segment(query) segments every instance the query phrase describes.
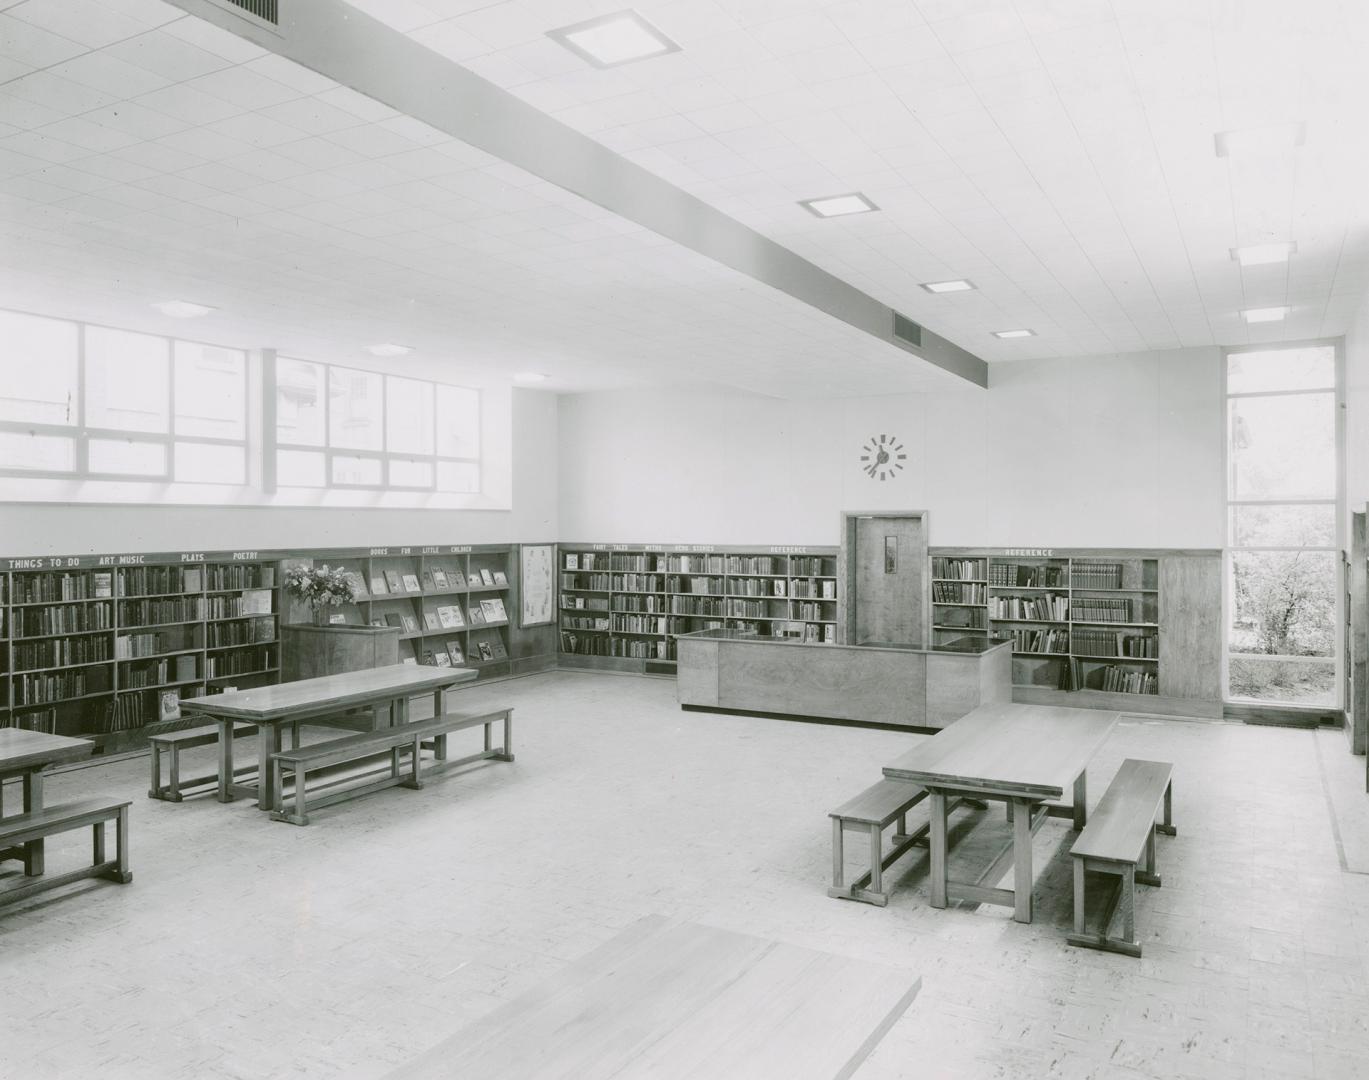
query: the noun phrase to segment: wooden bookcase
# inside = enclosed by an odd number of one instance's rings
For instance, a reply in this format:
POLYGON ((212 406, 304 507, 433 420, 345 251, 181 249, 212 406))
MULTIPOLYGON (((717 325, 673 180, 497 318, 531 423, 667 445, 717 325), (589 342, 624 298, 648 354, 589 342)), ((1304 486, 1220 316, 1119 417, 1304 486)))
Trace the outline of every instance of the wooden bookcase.
POLYGON ((931 631, 934 644, 969 635, 1013 640, 1014 700, 1128 708, 1147 712, 1221 715, 1221 554, 1217 551, 1094 549, 933 548, 931 552, 933 589, 931 631))
POLYGON ((761 636, 789 636, 811 641, 835 642, 837 622, 837 548, 831 547, 779 546, 651 545, 601 543, 562 543, 557 550, 561 665, 668 675, 675 673, 677 636, 695 631, 722 627, 744 629, 761 636))

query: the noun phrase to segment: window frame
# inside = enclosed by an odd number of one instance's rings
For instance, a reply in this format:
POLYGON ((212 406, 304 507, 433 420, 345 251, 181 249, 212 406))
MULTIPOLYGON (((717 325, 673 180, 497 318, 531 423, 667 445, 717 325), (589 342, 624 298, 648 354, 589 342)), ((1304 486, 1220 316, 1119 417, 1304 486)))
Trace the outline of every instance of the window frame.
POLYGON ((1261 706, 1283 709, 1310 709, 1320 711, 1345 707, 1345 644, 1342 629, 1346 617, 1343 543, 1346 533, 1345 404, 1344 337, 1273 342, 1223 347, 1221 353, 1223 476, 1224 485, 1223 604, 1222 694, 1225 703, 1242 707, 1261 706), (1241 398, 1287 397, 1331 394, 1334 419, 1334 494, 1328 498, 1232 498, 1234 462, 1231 441, 1231 402, 1241 398), (1243 552, 1320 552, 1332 554, 1335 576, 1333 584, 1334 606, 1330 656, 1316 656, 1238 652, 1231 647, 1235 612, 1234 569, 1236 554, 1243 552), (1296 350, 1328 347, 1332 352, 1332 385, 1284 390, 1231 391, 1229 357, 1246 353, 1296 350), (1331 703, 1311 705, 1294 701, 1237 697, 1231 693, 1230 677, 1232 661, 1333 665, 1333 691, 1331 703), (1232 509, 1239 506, 1333 506, 1333 535, 1329 544, 1293 546, 1236 543, 1232 509))

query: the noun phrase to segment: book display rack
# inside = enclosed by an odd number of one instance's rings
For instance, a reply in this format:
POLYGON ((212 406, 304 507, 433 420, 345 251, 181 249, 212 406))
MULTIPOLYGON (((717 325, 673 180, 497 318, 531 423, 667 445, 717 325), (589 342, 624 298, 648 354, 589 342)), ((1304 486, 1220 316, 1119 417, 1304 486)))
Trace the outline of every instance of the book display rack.
POLYGON ((0 656, 0 725, 115 742, 121 734, 162 721, 180 720, 180 699, 277 681, 279 670, 279 592, 275 563, 255 552, 211 553, 186 553, 8 559, 0 576, 0 627, 4 651, 0 656))
MULTIPOLYGON (((1125 695, 1221 702, 1220 683, 1205 673, 1198 678, 1191 668, 1200 658, 1220 651, 1220 637, 1195 643, 1202 647, 1191 655, 1161 649, 1162 633, 1170 630, 1176 642, 1202 634, 1213 637, 1194 613, 1203 604, 1220 606, 1220 554, 1154 551, 1010 549, 943 549, 932 554, 932 643, 945 644, 967 634, 1014 641, 1013 681, 1016 687, 1070 694, 1125 695), (1186 589, 1165 590, 1162 585, 1168 568, 1176 581, 1208 581, 1213 595, 1190 595, 1186 589), (1192 577, 1194 559, 1208 572, 1192 577)), ((1024 700, 1051 700, 1039 695, 1017 695, 1024 700)))
POLYGON ((811 642, 836 642, 837 548, 831 547, 773 546, 748 548, 705 545, 561 544, 558 551, 561 664, 660 674, 674 674, 677 636, 709 628, 736 628, 763 637, 789 637, 811 642))

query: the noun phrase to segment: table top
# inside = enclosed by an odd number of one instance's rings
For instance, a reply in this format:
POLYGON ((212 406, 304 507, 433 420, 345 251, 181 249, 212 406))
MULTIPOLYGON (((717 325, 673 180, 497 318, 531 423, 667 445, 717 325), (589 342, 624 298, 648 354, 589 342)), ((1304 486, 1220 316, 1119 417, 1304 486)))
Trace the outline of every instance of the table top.
POLYGON ((1117 712, 1061 707, 1000 703, 981 706, 884 767, 885 776, 927 785, 1000 792, 1044 799, 1061 799, 1115 727, 1120 716, 1117 712))
POLYGON ((0 732, 0 773, 25 770, 81 759, 93 753, 94 743, 88 740, 55 735, 15 728, 2 728, 0 732))
POLYGON ((192 713, 245 719, 253 722, 287 718, 300 712, 367 704, 443 688, 476 679, 477 671, 467 668, 446 668, 398 664, 229 692, 181 701, 181 710, 192 713))

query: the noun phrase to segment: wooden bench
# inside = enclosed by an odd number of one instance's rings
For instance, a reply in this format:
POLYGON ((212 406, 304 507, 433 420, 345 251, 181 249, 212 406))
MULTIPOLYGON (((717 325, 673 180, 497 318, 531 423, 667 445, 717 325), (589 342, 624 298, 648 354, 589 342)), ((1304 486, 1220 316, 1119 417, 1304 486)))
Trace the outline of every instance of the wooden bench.
MULTIPOLYGON (((889 895, 883 888, 882 873, 913 846, 927 846, 930 823, 925 823, 912 833, 908 833, 906 817, 908 811, 927 797, 926 789, 911 782, 889 779, 882 779, 829 814, 833 827, 833 884, 828 890, 829 897, 856 900, 881 906, 887 906, 889 895), (849 825, 867 830, 870 844, 870 869, 848 885, 844 879, 844 831, 849 825), (898 830, 891 838, 892 847, 887 855, 883 855, 883 829, 896 819, 899 823, 898 830)), ((962 802, 971 801, 956 799, 948 807, 948 812, 962 802)), ((975 802, 981 809, 985 804, 975 802)))
POLYGON ((512 762, 512 708, 506 708, 484 713, 446 713, 424 720, 278 752, 271 755, 276 764, 270 801, 272 819, 302 826, 309 823, 307 810, 310 805, 315 809, 394 786, 422 789, 422 777, 484 759, 512 762), (308 795, 308 775, 322 768, 355 762, 387 752, 391 753, 389 775, 311 799, 308 795), (478 726, 484 726, 484 751, 447 761, 447 738, 452 732, 478 726), (294 778, 293 813, 285 809, 284 774, 288 769, 294 778), (421 766, 421 748, 432 747, 436 763, 424 771, 421 766), (492 745, 492 725, 503 722, 503 745, 497 748, 492 745), (407 753, 411 758, 407 771, 401 773, 401 759, 407 753))
POLYGON ((81 879, 103 877, 123 884, 132 880, 128 865, 128 814, 130 801, 112 802, 100 799, 86 799, 0 819, 0 849, 10 846, 19 846, 57 834, 89 826, 93 828, 93 862, 91 866, 67 873, 40 877, 24 885, 0 891, 0 906, 13 904, 37 893, 57 888, 81 879), (105 823, 116 821, 116 858, 106 860, 105 823))
POLYGON ((1142 951, 1135 934, 1135 881, 1158 887, 1162 881, 1156 872, 1155 837, 1156 830, 1172 836, 1178 833, 1172 822, 1172 767, 1171 763, 1126 759, 1071 849, 1074 860, 1074 933, 1067 938, 1069 944, 1141 957, 1142 951), (1088 933, 1085 927, 1085 874, 1091 870, 1117 876, 1117 885, 1104 913, 1098 933, 1088 933), (1108 933, 1119 903, 1123 914, 1123 935, 1119 938, 1108 933), (1144 870, 1136 868, 1144 858, 1144 870))
MULTIPOLYGON (((180 775, 180 751, 217 744, 218 730, 214 725, 157 733, 149 736, 151 783, 148 793, 149 798, 179 803, 188 794, 198 794, 187 789, 202 787, 217 788, 218 772, 184 780, 180 775), (165 786, 161 781, 161 758, 164 751, 168 757, 168 781, 165 786)), ((256 725, 235 725, 234 736, 256 733, 256 725)), ((234 770, 235 777, 252 773, 257 767, 255 763, 234 770)), ((298 744, 298 724, 294 729, 294 743, 298 744)))

